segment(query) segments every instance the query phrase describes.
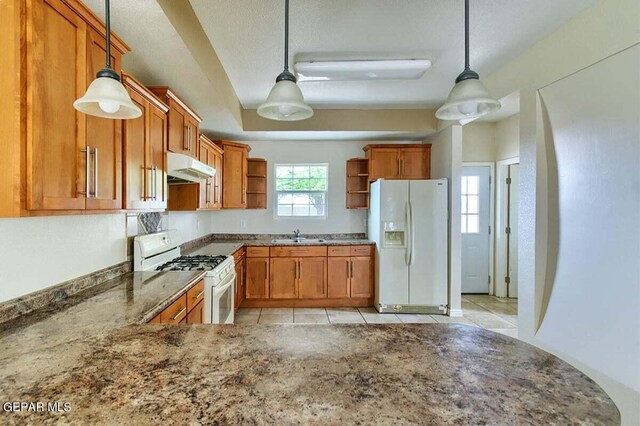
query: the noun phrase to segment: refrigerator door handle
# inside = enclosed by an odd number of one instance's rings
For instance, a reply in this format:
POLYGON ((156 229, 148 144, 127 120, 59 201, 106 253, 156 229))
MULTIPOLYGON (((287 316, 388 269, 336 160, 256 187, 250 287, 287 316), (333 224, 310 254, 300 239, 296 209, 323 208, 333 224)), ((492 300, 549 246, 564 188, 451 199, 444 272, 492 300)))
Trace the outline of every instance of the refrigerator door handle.
POLYGON ((406 226, 406 236, 407 242, 406 246, 407 246, 405 254, 405 262, 408 267, 411 263, 412 251, 412 247, 413 243, 412 239, 411 220, 412 222, 411 213, 410 203, 409 201, 405 204, 406 226))
POLYGON ((414 258, 414 249, 415 231, 413 215, 413 211, 411 202, 409 201, 409 205, 410 227, 410 242, 411 246, 409 260, 409 265, 412 265, 414 258))

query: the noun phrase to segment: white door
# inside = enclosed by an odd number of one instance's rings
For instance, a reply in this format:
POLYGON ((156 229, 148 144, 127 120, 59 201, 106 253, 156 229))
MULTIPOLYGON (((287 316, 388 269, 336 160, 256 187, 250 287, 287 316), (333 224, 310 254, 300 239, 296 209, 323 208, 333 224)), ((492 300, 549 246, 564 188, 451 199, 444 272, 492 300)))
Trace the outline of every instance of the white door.
POLYGON ((409 304, 414 305, 439 306, 447 304, 448 274, 447 268, 448 250, 448 213, 447 208, 448 196, 446 179, 438 180, 415 180, 409 181, 410 202, 411 210, 411 223, 409 227, 410 260, 409 271, 409 304))
POLYGON ((518 292, 518 226, 519 178, 519 164, 513 164, 509 166, 508 193, 508 221, 507 226, 509 231, 507 234, 507 243, 508 247, 507 264, 508 277, 507 296, 513 298, 518 298, 518 292))
POLYGON ((462 245, 462 293, 489 294, 490 224, 490 166, 464 166, 462 170, 461 195, 461 203, 462 215, 461 219, 462 245))

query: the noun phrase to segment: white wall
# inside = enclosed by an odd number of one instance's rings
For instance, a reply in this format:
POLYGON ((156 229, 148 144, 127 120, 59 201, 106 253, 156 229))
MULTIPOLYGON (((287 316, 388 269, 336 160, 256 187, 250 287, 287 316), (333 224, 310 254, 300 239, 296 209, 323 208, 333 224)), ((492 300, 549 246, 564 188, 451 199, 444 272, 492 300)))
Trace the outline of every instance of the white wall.
POLYGON ((516 114, 495 123, 495 154, 494 159, 496 161, 513 158, 519 156, 519 143, 520 139, 519 135, 520 129, 520 115, 516 114))
POLYGON ((496 153, 496 124, 493 122, 473 122, 462 126, 462 134, 463 138, 462 149, 462 157, 464 162, 491 162, 495 161, 496 153))
MULTIPOLYGON (((640 4, 635 0, 601 0, 595 6, 566 24, 497 71, 482 79, 490 92, 498 98, 520 90, 520 145, 519 290, 519 337, 552 352, 575 365, 599 383, 614 400, 622 413, 623 424, 639 424, 640 392, 620 381, 617 371, 624 370, 629 378, 633 377, 636 359, 625 365, 615 365, 603 355, 627 347, 628 339, 637 339, 638 328, 630 335, 610 327, 604 329, 595 322, 615 324, 620 320, 633 322, 638 320, 638 309, 630 317, 626 309, 619 311, 617 304, 604 306, 586 316, 588 324, 595 324, 591 329, 579 327, 582 332, 571 335, 572 331, 562 327, 562 323, 573 324, 577 321, 570 314, 574 311, 584 313, 591 310, 592 302, 600 299, 604 288, 610 288, 603 282, 599 291, 579 291, 582 282, 574 277, 564 279, 561 284, 547 277, 548 267, 549 229, 555 226, 549 212, 551 202, 548 184, 550 175, 547 144, 548 138, 543 127, 539 90, 628 48, 640 42, 640 4), (567 310, 560 316, 543 317, 544 306, 556 305, 567 310), (565 301, 566 293, 555 291, 559 285, 571 288, 578 297, 565 301), (553 335, 537 329, 541 319, 551 331, 557 325, 563 332, 553 335), (582 352, 586 346, 600 354, 586 357, 582 352), (595 345, 588 342, 608 341, 609 345, 595 345), (548 293, 549 282, 553 282, 553 292, 548 293)), ((587 173, 603 176, 613 174, 620 179, 638 175, 638 168, 623 173, 616 167, 605 165, 587 173)), ((613 290, 618 301, 638 297, 629 287, 622 286, 613 290)), ((587 268, 596 268, 622 254, 618 251, 605 255, 598 264, 583 264, 587 268)), ((609 142, 590 154, 599 157, 616 144, 609 142)), ((589 178, 577 167, 570 178, 589 182, 589 178)), ((613 194, 601 193, 599 202, 607 204, 616 200, 613 194)), ((584 244, 579 246, 569 240, 565 240, 566 249, 584 250, 584 244)), ((615 225, 617 207, 612 204, 610 222, 615 225)), ((595 117, 603 125, 614 128, 618 121, 605 123, 601 118, 595 117)), ((637 98, 637 92, 628 91, 622 99, 637 98)), ((583 240, 596 245, 601 243, 588 235, 583 240)), ((629 71, 637 76, 640 71, 636 62, 629 71)), ((637 260, 622 267, 628 270, 638 264, 637 260)), ((601 223, 582 231, 589 235, 601 223)), ((549 123, 554 126, 555 115, 549 115, 549 123)), ((582 90, 588 94, 592 87, 586 86, 582 90)), ((577 124, 588 124, 580 118, 577 124)), ((552 164, 551 171, 558 172, 552 164)))
POLYGON ((266 234, 279 233, 287 234, 298 228, 304 233, 366 233, 366 211, 346 209, 346 160, 355 157, 364 157, 363 147, 367 144, 363 142, 350 142, 322 141, 318 142, 300 141, 280 141, 276 142, 262 141, 248 143, 252 148, 249 157, 264 158, 268 161, 267 194, 267 210, 234 210, 214 212, 210 215, 212 232, 221 233, 262 233, 266 234), (274 166, 280 163, 329 163, 328 217, 324 219, 309 218, 289 219, 275 219, 274 214, 275 195, 274 186, 274 166))
POLYGON ((0 245, 0 302, 8 300, 117 264, 126 260, 126 245, 125 214, 115 215, 95 215, 0 219, 0 237, 2 241, 0 245))
POLYGON ((441 130, 426 141, 432 144, 431 153, 431 175, 433 179, 448 178, 449 192, 449 306, 451 316, 462 316, 461 293, 461 236, 460 229, 461 207, 460 194, 462 158, 462 126, 454 125, 441 130))

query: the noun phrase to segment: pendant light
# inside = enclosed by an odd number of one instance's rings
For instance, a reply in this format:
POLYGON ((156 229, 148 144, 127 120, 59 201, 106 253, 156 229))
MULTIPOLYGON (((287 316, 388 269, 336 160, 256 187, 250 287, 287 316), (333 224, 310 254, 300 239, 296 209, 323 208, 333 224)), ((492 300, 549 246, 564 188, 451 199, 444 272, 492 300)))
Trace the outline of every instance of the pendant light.
POLYGON ((284 121, 294 121, 307 119, 313 116, 313 112, 312 108, 305 104, 303 95, 296 83, 296 77, 288 70, 288 43, 289 21, 289 0, 285 0, 285 35, 284 58, 284 71, 276 77, 276 83, 271 90, 265 103, 258 107, 257 112, 262 117, 273 120, 284 121))
POLYGON ((110 35, 110 4, 109 0, 105 0, 106 16, 106 66, 98 72, 95 79, 89 86, 84 96, 76 100, 73 104, 74 108, 79 111, 86 114, 99 117, 113 119, 131 119, 141 117, 142 111, 132 101, 124 86, 121 84, 119 75, 111 68, 111 59, 110 50, 111 46, 110 35))
POLYGON ((499 101, 491 97, 488 92, 479 80, 479 75, 474 71, 470 69, 469 60, 469 0, 465 0, 465 70, 455 79, 455 84, 448 97, 444 105, 439 108, 436 112, 436 117, 441 120, 460 120, 467 122, 484 115, 499 109, 501 105, 499 101))

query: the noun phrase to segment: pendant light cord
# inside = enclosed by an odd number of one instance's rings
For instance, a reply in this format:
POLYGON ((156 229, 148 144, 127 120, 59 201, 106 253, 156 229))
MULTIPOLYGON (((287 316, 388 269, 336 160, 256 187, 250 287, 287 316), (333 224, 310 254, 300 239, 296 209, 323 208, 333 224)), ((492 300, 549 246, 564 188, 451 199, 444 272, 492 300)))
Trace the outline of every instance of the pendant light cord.
POLYGON ((110 50, 111 52, 110 39, 111 32, 110 29, 110 0, 105 0, 105 6, 106 10, 105 12, 106 20, 105 18, 106 30, 106 68, 111 68, 111 57, 110 50))
POLYGON ((289 23, 289 0, 285 0, 285 37, 284 60, 284 70, 288 70, 288 45, 289 23))
POLYGON ((470 69, 469 52, 469 0, 465 0, 465 70, 469 70, 470 69))

